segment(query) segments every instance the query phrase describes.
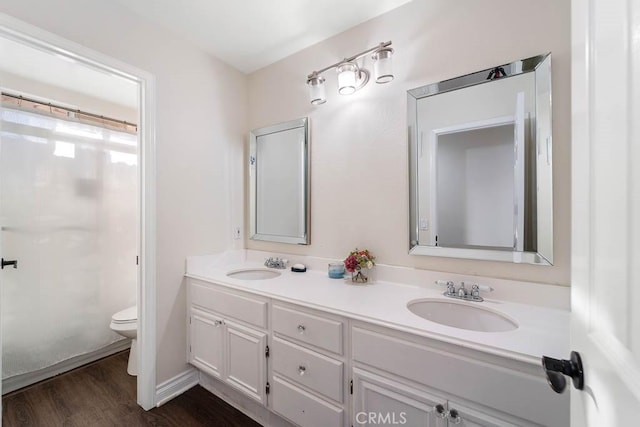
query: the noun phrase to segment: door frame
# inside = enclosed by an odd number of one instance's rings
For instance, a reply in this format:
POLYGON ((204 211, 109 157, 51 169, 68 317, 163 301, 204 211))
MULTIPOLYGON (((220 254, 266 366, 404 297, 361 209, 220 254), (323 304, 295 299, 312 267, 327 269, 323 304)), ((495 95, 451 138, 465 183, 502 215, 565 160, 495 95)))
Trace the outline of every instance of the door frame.
MULTIPOLYGON (((517 115, 506 115, 487 119, 456 124, 440 128, 432 129, 429 141, 429 179, 430 185, 429 204, 430 228, 429 241, 431 246, 436 246, 436 237, 438 233, 437 194, 437 158, 439 143, 439 137, 456 133, 484 129, 513 124, 516 129, 518 125, 518 119, 517 115)), ((523 161, 514 158, 514 229, 513 233, 514 241, 514 250, 523 251, 519 247, 522 243, 524 224, 522 212, 524 212, 524 190, 519 190, 516 177, 520 174, 524 175, 524 168, 523 161), (522 222, 522 226, 518 225, 522 222)), ((517 148, 515 151, 524 155, 524 142, 514 137, 514 144, 517 148)), ((521 188, 525 188, 523 184, 521 188)))
POLYGON ((146 410, 156 407, 156 150, 155 133, 156 111, 156 84, 154 75, 131 65, 7 15, 0 12, 0 37, 4 37, 41 50, 68 58, 74 61, 110 74, 121 76, 138 84, 139 115, 138 122, 139 143, 138 152, 139 159, 138 178, 139 182, 138 231, 138 250, 140 258, 137 281, 138 323, 137 339, 138 343, 137 403, 146 410))

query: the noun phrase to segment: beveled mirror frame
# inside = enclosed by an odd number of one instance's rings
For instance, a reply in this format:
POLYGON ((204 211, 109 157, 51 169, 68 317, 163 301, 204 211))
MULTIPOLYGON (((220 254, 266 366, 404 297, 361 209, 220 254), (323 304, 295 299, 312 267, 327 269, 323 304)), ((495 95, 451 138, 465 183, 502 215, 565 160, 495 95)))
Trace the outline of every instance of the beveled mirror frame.
MULTIPOLYGON (((421 99, 443 93, 483 84, 494 82, 487 77, 499 67, 506 71, 507 77, 528 73, 536 73, 535 77, 536 85, 548 87, 548 96, 540 96, 536 87, 535 147, 545 144, 549 169, 551 200, 547 201, 551 204, 551 212, 553 212, 553 182, 550 170, 552 165, 551 106, 551 53, 546 54, 520 60, 490 68, 459 77, 423 86, 407 91, 407 108, 409 175, 409 254, 420 255, 534 264, 539 265, 553 265, 553 243, 544 255, 540 253, 511 250, 498 250, 490 248, 473 248, 430 246, 419 243, 419 198, 418 165, 420 137, 418 118, 418 103, 421 99), (548 120, 548 134, 543 141, 538 129, 540 125, 538 121, 541 108, 545 108, 541 115, 543 120, 548 120)), ((553 214, 551 218, 547 218, 548 222, 551 242, 553 241, 553 214)), ((536 240, 540 235, 536 234, 536 240)))
MULTIPOLYGON (((249 202, 250 208, 250 239, 282 243, 306 245, 310 244, 310 166, 309 133, 308 118, 305 117, 252 130, 250 134, 249 155, 249 162, 250 198, 249 202), (302 131, 305 139, 300 142, 299 151, 300 155, 297 159, 296 166, 300 173, 299 189, 297 202, 299 209, 297 228, 300 232, 290 235, 286 235, 270 233, 266 233, 259 229, 258 224, 260 213, 258 207, 258 195, 259 189, 257 163, 261 161, 258 155, 258 141, 260 137, 267 136, 275 137, 279 134, 283 135, 287 132, 297 130, 302 131)), ((282 165, 272 165, 277 168, 282 165)))

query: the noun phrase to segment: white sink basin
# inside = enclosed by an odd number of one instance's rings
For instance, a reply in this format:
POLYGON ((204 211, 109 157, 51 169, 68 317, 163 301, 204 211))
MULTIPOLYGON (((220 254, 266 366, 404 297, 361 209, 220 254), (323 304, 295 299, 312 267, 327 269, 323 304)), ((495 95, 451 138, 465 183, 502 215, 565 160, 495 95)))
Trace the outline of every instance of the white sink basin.
POLYGON ((440 299, 421 299, 411 301, 407 304, 407 308, 416 315, 430 321, 444 325, 461 329, 485 332, 503 332, 517 329, 518 325, 516 321, 503 314, 488 308, 478 305, 484 303, 470 302, 465 302, 453 300, 447 301, 440 299))
POLYGON ((277 271, 267 269, 255 268, 250 269, 245 269, 233 271, 226 274, 226 276, 236 279, 245 280, 262 280, 271 279, 277 277, 281 275, 281 273, 277 271))

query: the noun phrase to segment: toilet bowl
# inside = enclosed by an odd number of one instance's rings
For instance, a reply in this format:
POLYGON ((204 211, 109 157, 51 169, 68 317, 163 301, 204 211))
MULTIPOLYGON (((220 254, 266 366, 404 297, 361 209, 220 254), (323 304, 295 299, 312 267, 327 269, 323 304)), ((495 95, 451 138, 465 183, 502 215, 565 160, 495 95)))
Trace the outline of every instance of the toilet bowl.
POLYGON ((127 371, 129 375, 135 376, 138 374, 137 365, 137 306, 133 306, 113 314, 110 329, 123 336, 132 340, 128 362, 127 371))

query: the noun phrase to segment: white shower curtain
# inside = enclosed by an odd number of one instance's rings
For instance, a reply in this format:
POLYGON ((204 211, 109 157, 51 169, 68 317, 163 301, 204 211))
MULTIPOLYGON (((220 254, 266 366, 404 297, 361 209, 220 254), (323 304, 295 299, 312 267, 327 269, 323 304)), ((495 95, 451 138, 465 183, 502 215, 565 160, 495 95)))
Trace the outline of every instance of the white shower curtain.
POLYGON ((48 367, 64 360, 102 348, 122 338, 108 329, 112 313, 135 304, 136 289, 137 217, 137 139, 136 135, 25 110, 0 107, 0 220, 3 258, 18 260, 18 269, 4 269, 2 273, 2 328, 3 350, 2 377, 7 378, 48 367))

